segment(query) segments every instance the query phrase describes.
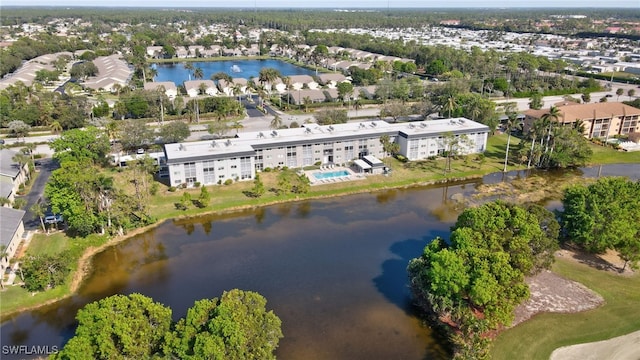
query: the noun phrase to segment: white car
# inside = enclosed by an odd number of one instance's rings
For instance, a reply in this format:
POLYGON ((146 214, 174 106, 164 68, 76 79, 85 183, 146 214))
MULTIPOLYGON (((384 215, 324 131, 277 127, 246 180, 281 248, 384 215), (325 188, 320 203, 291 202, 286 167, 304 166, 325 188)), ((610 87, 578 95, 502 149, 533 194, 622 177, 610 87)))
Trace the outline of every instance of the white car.
POLYGON ((136 153, 139 154, 144 154, 145 152, 146 151, 142 148, 138 148, 140 149, 137 149, 136 153))

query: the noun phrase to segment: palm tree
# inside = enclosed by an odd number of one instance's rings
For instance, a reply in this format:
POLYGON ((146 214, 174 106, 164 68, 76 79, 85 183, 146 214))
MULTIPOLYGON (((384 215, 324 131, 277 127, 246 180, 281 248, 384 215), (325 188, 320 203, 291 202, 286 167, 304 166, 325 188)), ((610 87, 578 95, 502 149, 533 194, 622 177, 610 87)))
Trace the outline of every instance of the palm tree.
POLYGON ((281 77, 279 71, 273 68, 262 68, 259 73, 259 82, 263 85, 267 83, 270 85, 267 87, 267 91, 268 91, 270 96, 270 94, 271 86, 275 80, 281 77))
POLYGON ((273 129, 279 129, 283 124, 281 117, 276 115, 272 120, 270 124, 270 127, 273 129))
POLYGON ((308 112, 308 107, 312 102, 311 98, 309 96, 305 96, 303 99, 303 101, 305 109, 305 113, 308 112))
POLYGON ((454 97, 453 96, 449 96, 446 103, 446 108, 444 108, 448 111, 449 115, 448 117, 451 118, 452 112, 456 109, 457 105, 457 104, 454 97))
POLYGON ((358 111, 362 106, 361 100, 358 98, 354 100, 353 107, 356 112, 356 118, 358 114, 358 111))
POLYGON ((57 134, 59 134, 63 129, 61 125, 58 121, 55 121, 51 123, 49 127, 52 133, 57 134))
POLYGON ((551 106, 549 112, 545 114, 540 118, 546 123, 548 123, 547 135, 545 145, 544 155, 546 155, 548 151, 550 138, 551 138, 552 129, 555 123, 557 123, 561 115, 560 109, 554 106, 551 106))
POLYGON ((197 79, 202 79, 204 75, 202 68, 198 67, 194 69, 194 78, 197 79))
POLYGON ((511 104, 506 107, 505 112, 507 116, 507 120, 505 126, 505 130, 508 135, 504 164, 503 172, 507 172, 507 167, 509 151, 510 143, 511 132, 513 128, 516 124, 517 117, 517 113, 514 105, 511 104))
POLYGON ((39 202, 31 206, 30 210, 35 216, 39 217, 43 231, 44 232, 46 232, 46 227, 43 220, 45 212, 47 208, 46 207, 43 203, 39 202))
POLYGON ((289 107, 290 101, 291 80, 292 79, 288 76, 287 76, 282 78, 284 84, 285 84, 287 92, 287 108, 289 107))
POLYGON ((245 127, 238 121, 234 121, 230 127, 231 128, 236 130, 236 134, 238 134, 239 129, 241 129, 245 127))

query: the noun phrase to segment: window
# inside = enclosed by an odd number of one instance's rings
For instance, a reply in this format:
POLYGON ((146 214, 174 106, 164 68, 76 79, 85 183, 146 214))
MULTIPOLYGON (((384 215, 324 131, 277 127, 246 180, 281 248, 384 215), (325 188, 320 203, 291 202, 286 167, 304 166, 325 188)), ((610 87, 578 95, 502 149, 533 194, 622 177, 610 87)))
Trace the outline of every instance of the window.
POLYGON ((196 181, 196 169, 195 162, 190 162, 188 163, 184 163, 184 171, 185 181, 189 184, 195 183, 196 181))

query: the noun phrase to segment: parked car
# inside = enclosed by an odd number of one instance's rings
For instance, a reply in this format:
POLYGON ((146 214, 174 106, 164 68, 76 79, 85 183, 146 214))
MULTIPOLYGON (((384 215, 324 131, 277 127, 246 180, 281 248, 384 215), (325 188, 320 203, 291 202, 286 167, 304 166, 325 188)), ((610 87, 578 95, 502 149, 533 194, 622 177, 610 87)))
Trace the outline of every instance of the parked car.
POLYGON ((55 224, 63 222, 63 218, 62 215, 46 215, 44 219, 44 223, 49 224, 55 224))
POLYGON ((5 144, 5 140, 4 139, 0 139, 0 145, 4 145, 5 144))
POLYGON ((140 149, 137 149, 136 154, 144 154, 145 152, 146 151, 142 148, 138 148, 140 149))

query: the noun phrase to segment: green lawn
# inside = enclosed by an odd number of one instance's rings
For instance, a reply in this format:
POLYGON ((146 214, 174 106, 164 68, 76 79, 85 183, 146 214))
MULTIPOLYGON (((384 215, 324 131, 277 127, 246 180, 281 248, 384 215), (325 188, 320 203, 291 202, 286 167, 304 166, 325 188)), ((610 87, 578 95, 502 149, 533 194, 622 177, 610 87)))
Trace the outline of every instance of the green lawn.
POLYGON ((559 347, 576 344, 604 340, 636 331, 640 329, 640 316, 637 316, 640 308, 640 274, 629 277, 598 270, 566 259, 559 259, 553 266, 554 272, 572 280, 579 282, 603 296, 606 303, 597 309, 575 314, 541 314, 501 334, 495 342, 490 358, 495 359, 548 359, 552 351, 559 347))
POLYGON ((31 255, 50 254, 54 254, 59 253, 69 248, 69 241, 68 237, 61 232, 48 235, 39 233, 34 235, 31 241, 27 250, 27 254, 31 255))
POLYGON ((628 163, 640 163, 640 151, 632 152, 618 151, 608 147, 605 147, 593 144, 589 144, 593 151, 593 155, 590 164, 605 164, 628 163))

